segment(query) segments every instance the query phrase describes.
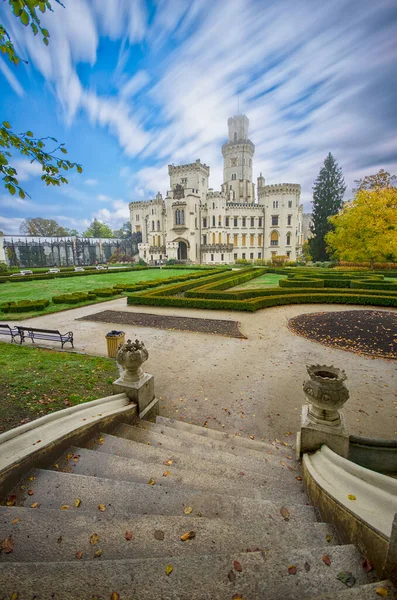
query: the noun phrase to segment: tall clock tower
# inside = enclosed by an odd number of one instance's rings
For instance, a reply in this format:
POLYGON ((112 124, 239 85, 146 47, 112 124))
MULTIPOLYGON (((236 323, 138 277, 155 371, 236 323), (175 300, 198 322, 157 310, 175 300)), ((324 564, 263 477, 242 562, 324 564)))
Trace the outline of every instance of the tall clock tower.
POLYGON ((228 142, 222 146, 222 152, 224 159, 224 171, 222 190, 225 194, 229 202, 248 203, 254 203, 255 199, 255 187, 252 181, 252 176, 253 158, 255 150, 255 146, 248 137, 249 120, 246 115, 236 115, 228 119, 228 142))

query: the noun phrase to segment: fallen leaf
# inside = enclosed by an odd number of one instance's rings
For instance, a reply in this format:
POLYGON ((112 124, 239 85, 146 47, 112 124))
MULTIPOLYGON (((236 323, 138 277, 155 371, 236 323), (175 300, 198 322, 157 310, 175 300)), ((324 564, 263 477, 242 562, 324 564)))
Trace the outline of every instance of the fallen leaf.
POLYGON ((82 551, 78 551, 75 556, 76 556, 76 558, 80 560, 83 556, 83 552, 82 551))
POLYGON ((305 562, 304 567, 306 572, 309 572, 311 567, 310 568, 310 564, 307 562, 305 562))
POLYGON ((251 435, 250 438, 252 440, 256 439, 254 438, 256 437, 251 435))
POLYGON ((102 504, 98 504, 98 510, 102 512, 104 512, 106 509, 106 505, 102 504))
POLYGON ((27 479, 30 481, 32 481, 36 479, 36 476, 31 476, 27 479))
POLYGON ((152 477, 148 482, 148 484, 152 486, 153 485, 155 484, 155 481, 152 477))
POLYGON ((99 443, 102 444, 103 444, 105 440, 103 440, 105 439, 101 437, 100 439, 99 437, 99 443))
POLYGON ((347 496, 349 500, 353 501, 356 500, 356 496, 352 494, 350 494, 347 496))
POLYGON ((387 597, 388 595, 388 591, 387 589, 382 587, 378 587, 377 589, 376 587, 376 594, 382 597, 387 597))
POLYGON ((164 532, 161 530, 155 530, 154 533, 154 538, 159 541, 163 541, 165 536, 164 537, 164 532))
POLYGON ((35 502, 31 504, 31 508, 37 508, 41 505, 37 502, 35 502))
POLYGON ((236 559, 233 563, 234 569, 238 572, 242 572, 243 568, 242 570, 242 566, 236 559))
POLYGON ((12 520, 11 524, 15 525, 16 524, 20 521, 20 517, 17 517, 12 520))
POLYGON ((62 505, 61 508, 61 510, 67 510, 71 507, 68 505, 62 505))
POLYGON ((230 570, 227 576, 230 582, 234 584, 235 584, 236 580, 236 576, 233 570, 230 570))
POLYGON ((78 462, 80 457, 80 455, 75 455, 73 459, 75 461, 73 462, 78 462))
POLYGON ((103 549, 98 549, 94 554, 94 558, 97 558, 101 556, 103 551, 101 550, 103 549))
POLYGON ((362 564, 363 568, 365 571, 367 573, 371 571, 372 571, 373 567, 372 563, 366 558, 365 559, 362 564))
POLYGON ((75 505, 77 508, 81 505, 81 501, 80 499, 76 499, 75 501, 75 505))
POLYGON ((352 587, 355 584, 356 580, 352 573, 347 571, 342 571, 337 574, 337 579, 338 579, 348 587, 352 587))
POLYGON ((16 503, 16 495, 12 495, 11 497, 10 495, 6 502, 6 505, 9 506, 14 506, 16 503))
POLYGON ((298 481, 302 481, 302 477, 301 476, 297 476, 294 478, 298 481))
POLYGON ((120 600, 120 595, 116 592, 112 592, 110 599, 111 600, 120 600))
POLYGON ((172 564, 168 564, 165 568, 165 572, 168 577, 172 572, 173 570, 173 568, 172 564))
POLYGON ((243 596, 239 594, 235 594, 234 596, 233 594, 232 600, 244 600, 243 596))
POLYGON ((126 531, 125 536, 124 536, 127 541, 131 541, 133 539, 133 535, 132 531, 126 531))
POLYGON ((165 462, 162 464, 167 465, 169 466, 173 464, 173 460, 170 459, 170 460, 163 461, 165 462))
POLYGON ((34 491, 30 489, 31 490, 27 490, 29 491, 27 492, 29 496, 30 496, 34 495, 34 491))
POLYGON ((0 551, 4 551, 5 554, 9 554, 9 553, 13 552, 13 547, 14 541, 11 535, 9 537, 2 541, 0 548, 0 551))
POLYGON ((170 475, 171 475, 171 471, 165 471, 164 473, 163 471, 163 476, 166 477, 170 475))
POLYGON ((326 536, 326 540, 329 544, 332 540, 332 537, 329 535, 326 536))
POLYGON ((93 533, 90 538, 90 544, 92 545, 96 545, 99 540, 99 538, 98 534, 94 533, 93 533))
POLYGON ((282 517, 283 517, 285 521, 289 521, 290 519, 290 514, 287 508, 283 507, 280 509, 280 513, 282 517))
POLYGON ((11 597, 10 600, 18 600, 19 596, 17 592, 14 592, 11 597))
POLYGON ((184 509, 184 514, 191 514, 193 510, 192 507, 189 506, 184 509))
POLYGON ((288 568, 288 573, 290 574, 294 574, 294 576, 297 572, 297 567, 294 565, 290 565, 288 568))
POLYGON ((322 558, 323 562, 328 566, 332 565, 331 564, 331 558, 327 555, 323 555, 322 558))
POLYGON ((181 536, 181 541, 187 541, 187 540, 195 538, 195 534, 196 535, 194 531, 189 531, 181 536))

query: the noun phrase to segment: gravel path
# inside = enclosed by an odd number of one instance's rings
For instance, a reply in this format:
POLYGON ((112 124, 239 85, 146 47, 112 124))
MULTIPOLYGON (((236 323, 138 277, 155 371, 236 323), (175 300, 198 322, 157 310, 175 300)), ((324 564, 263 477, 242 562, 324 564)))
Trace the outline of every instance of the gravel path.
MULTIPOLYGON (((321 312, 325 314, 351 310, 352 306, 336 306, 323 304, 280 306, 252 313, 243 313, 162 307, 127 306, 125 297, 101 304, 101 309, 143 314, 222 320, 239 320, 241 331, 248 339, 242 339, 185 331, 175 331, 130 325, 123 327, 128 338, 143 340, 150 353, 144 369, 154 375, 156 395, 160 398, 160 414, 201 425, 207 421, 209 427, 269 441, 278 440, 291 444, 300 425, 301 407, 305 400, 301 384, 307 377, 306 364, 320 363, 343 368, 346 372, 350 397, 345 410, 350 433, 360 435, 397 439, 397 361, 356 354, 313 342, 294 333, 288 327, 288 321, 299 315, 321 312)), ((119 329, 120 325, 76 319, 98 313, 98 304, 46 315, 24 321, 40 327, 74 332, 76 351, 102 356, 106 355, 106 333, 111 329, 119 329)), ((357 316, 364 310, 356 307, 357 316)), ((386 309, 396 315, 397 310, 386 309)))

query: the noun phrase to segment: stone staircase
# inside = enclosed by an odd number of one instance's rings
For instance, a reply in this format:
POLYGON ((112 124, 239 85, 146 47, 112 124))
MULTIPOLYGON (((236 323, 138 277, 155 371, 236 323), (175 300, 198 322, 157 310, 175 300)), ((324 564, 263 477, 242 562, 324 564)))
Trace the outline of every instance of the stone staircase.
POLYGON ((308 505, 300 473, 300 464, 295 461, 292 449, 278 443, 271 445, 157 416, 156 424, 145 421, 117 426, 111 434, 99 434, 84 448, 70 447, 50 469, 32 469, 0 507, 0 600, 239 600, 379 599, 379 588, 390 598, 394 598, 391 583, 377 581, 374 572, 367 573, 362 565, 364 558, 354 546, 340 545, 334 527, 317 521, 315 509, 308 505), (356 580, 350 589, 337 577, 349 571, 356 580))

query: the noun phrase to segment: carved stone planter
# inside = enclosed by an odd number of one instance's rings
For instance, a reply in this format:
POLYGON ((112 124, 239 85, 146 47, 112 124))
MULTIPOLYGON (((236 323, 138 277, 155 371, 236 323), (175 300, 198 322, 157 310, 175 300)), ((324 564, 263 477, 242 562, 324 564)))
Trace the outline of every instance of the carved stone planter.
POLYGON ((303 385, 304 392, 310 405, 308 412, 309 419, 315 423, 337 426, 341 424, 341 420, 339 410, 349 398, 349 392, 344 383, 347 377, 345 372, 332 366, 318 365, 308 365, 307 369, 310 379, 306 380, 303 385))
POLYGON ((303 383, 303 389, 308 403, 302 407, 301 428, 297 435, 297 457, 306 452, 315 451, 325 444, 335 452, 347 458, 349 450, 349 439, 344 416, 339 410, 349 398, 349 392, 344 383, 347 377, 344 371, 333 366, 319 365, 311 365, 306 367, 310 378, 303 383))
POLYGON ((153 375, 144 372, 141 365, 147 360, 149 355, 144 343, 137 340, 133 342, 129 340, 124 344, 120 344, 117 350, 116 357, 117 362, 123 369, 121 375, 113 384, 113 389, 114 393, 119 393, 123 392, 134 402, 138 404, 140 418, 146 418, 158 414, 158 402, 154 394, 154 380, 153 375))

